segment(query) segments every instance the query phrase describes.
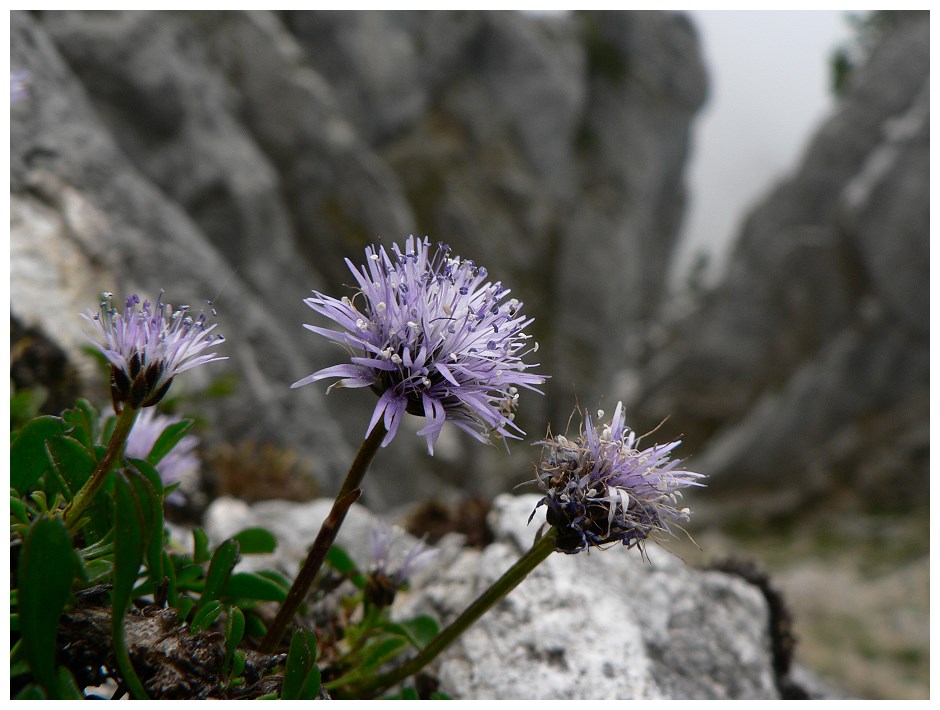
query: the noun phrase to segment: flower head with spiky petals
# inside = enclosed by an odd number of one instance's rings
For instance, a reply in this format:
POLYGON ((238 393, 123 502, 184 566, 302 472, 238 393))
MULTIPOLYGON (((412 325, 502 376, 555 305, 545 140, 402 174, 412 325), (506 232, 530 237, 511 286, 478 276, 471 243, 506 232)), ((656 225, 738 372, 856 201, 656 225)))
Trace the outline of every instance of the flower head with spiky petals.
POLYGON ((205 313, 196 318, 188 314, 189 306, 182 306, 174 311, 171 306, 163 304, 163 292, 154 305, 145 300, 142 305, 137 293, 128 297, 124 314, 120 315, 112 305, 110 293, 103 293, 98 312, 89 311, 81 315, 94 326, 94 334, 86 334, 90 342, 102 352, 111 366, 111 390, 115 411, 119 411, 125 404, 134 409, 155 405, 164 397, 176 375, 200 365, 228 358, 201 352, 222 342, 224 336, 211 334, 217 324, 207 325, 205 313))
POLYGON ((535 390, 546 378, 527 371, 536 365, 524 363, 522 357, 537 350, 523 331, 532 321, 520 314, 521 302, 506 298, 510 292, 499 283, 486 282, 487 270, 451 254, 449 247, 440 244, 433 254, 428 241, 408 237, 403 251, 394 243, 389 251, 371 246, 366 249, 367 264, 360 268, 346 260, 360 288, 353 298, 338 299, 316 292, 304 302, 312 309, 339 324, 343 330, 332 330, 305 324, 308 329, 346 347, 351 362, 322 369, 291 385, 297 387, 326 378, 341 377, 331 387, 370 387, 380 396, 367 431, 371 432, 381 419, 387 431, 383 446, 393 439, 405 412, 425 417, 427 423, 418 433, 425 436, 430 454, 446 420, 486 443, 491 434, 518 439, 522 432, 513 422, 520 387, 535 390))
POLYGON ((681 442, 677 441, 644 449, 638 449, 640 439, 626 426, 622 404, 618 403, 610 422, 599 429, 587 414, 577 441, 571 441, 563 436, 549 437, 541 442, 543 454, 537 469, 537 483, 545 494, 536 507, 547 506, 546 521, 558 530, 556 550, 570 553, 619 541, 628 547, 640 546, 655 531, 669 531, 668 521, 687 521, 690 510, 677 507, 682 488, 705 485, 699 482, 705 475, 679 469, 680 461, 671 459, 670 454, 681 442))

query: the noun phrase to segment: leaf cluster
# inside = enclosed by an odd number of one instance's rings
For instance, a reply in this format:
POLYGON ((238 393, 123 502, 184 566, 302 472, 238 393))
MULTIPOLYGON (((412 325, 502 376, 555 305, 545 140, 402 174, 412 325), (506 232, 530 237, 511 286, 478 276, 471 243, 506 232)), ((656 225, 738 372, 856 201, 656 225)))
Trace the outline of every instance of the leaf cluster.
MULTIPOLYGON (((173 618, 181 633, 219 640, 221 661, 213 697, 249 697, 254 688, 276 688, 253 696, 305 699, 343 695, 343 690, 368 678, 406 652, 423 648, 440 631, 437 622, 427 615, 406 621, 391 621, 388 608, 370 604, 364 593, 368 578, 342 549, 334 546, 328 555, 329 574, 344 584, 324 669, 318 665, 318 642, 313 630, 296 629, 286 653, 259 664, 265 669, 280 666, 280 677, 267 684, 251 680, 258 664, 252 649, 266 632, 267 605, 284 601, 291 582, 277 571, 237 571, 241 555, 273 553, 277 539, 264 528, 249 528, 213 547, 203 529, 195 528, 187 545, 171 539, 163 514, 165 497, 175 486, 164 486, 158 466, 194 425, 191 419, 168 425, 144 459, 117 457, 102 487, 78 521, 68 524, 64 512, 107 455, 116 419, 103 416, 85 399, 59 416, 37 416, 29 395, 19 392, 14 399, 11 438, 11 690, 14 698, 78 699, 95 696, 89 683, 111 680, 115 697, 161 697, 160 685, 141 660, 127 629, 142 609, 172 610, 173 614, 160 613, 160 619, 173 618), (61 651, 67 627, 90 600, 103 594, 110 618, 108 659, 98 659, 93 672, 61 651)), ((395 697, 418 697, 415 688, 408 687, 395 697)))

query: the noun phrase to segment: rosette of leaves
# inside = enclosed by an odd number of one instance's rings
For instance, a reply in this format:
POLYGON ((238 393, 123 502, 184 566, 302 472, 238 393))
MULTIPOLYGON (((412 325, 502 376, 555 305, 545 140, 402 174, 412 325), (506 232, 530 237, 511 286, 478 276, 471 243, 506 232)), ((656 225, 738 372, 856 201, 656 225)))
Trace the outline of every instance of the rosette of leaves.
POLYGON ((183 439, 193 424, 189 419, 167 425, 144 458, 118 457, 108 471, 106 480, 74 529, 66 525, 63 512, 106 455, 109 421, 84 399, 59 416, 38 416, 27 421, 11 432, 11 686, 15 698, 83 698, 90 686, 113 680, 117 696, 166 697, 187 689, 196 697, 232 697, 274 666, 272 659, 250 658, 249 643, 266 632, 261 609, 265 603, 283 601, 289 582, 275 572, 248 573, 235 570, 240 555, 273 552, 277 541, 266 529, 248 529, 212 548, 203 530, 193 530, 191 547, 183 550, 171 543, 163 519, 164 498, 172 487, 165 487, 156 467, 183 439), (180 653, 200 644, 188 642, 193 638, 214 647, 212 667, 184 683, 171 684, 157 672, 153 649, 139 648, 128 642, 127 626, 132 625, 137 639, 142 630, 178 638, 180 653), (80 639, 83 656, 62 648, 59 640, 72 635, 80 639))

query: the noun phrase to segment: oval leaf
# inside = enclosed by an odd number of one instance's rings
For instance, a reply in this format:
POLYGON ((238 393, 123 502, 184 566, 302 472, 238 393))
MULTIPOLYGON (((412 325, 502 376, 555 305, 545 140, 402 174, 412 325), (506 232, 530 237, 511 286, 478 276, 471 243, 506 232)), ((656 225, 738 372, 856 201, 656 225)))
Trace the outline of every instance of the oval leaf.
POLYGON ((286 662, 281 694, 283 700, 314 699, 320 687, 319 670, 316 665, 317 651, 315 634, 305 629, 297 629, 292 636, 286 662), (316 686, 311 695, 311 685, 316 686))
POLYGON ((70 500, 89 479, 97 466, 97 462, 85 446, 76 439, 69 436, 56 435, 47 440, 45 445, 48 456, 60 477, 69 490, 65 491, 70 500))
POLYGON ((229 599, 241 599, 283 602, 288 592, 275 582, 260 575, 249 573, 233 573, 224 588, 224 596, 229 599))
POLYGON ((163 564, 164 518, 162 489, 162 482, 159 472, 147 461, 135 459, 129 459, 130 468, 128 473, 133 473, 134 484, 141 500, 149 504, 150 527, 145 536, 148 542, 146 556, 147 565, 152 575, 155 584, 162 583, 164 573, 163 564))
POLYGON ((10 483, 20 494, 25 494, 51 465, 45 446, 46 441, 54 436, 64 434, 65 423, 58 417, 42 416, 31 421, 23 427, 11 445, 10 456, 10 483))
POLYGON ((193 528, 193 563, 200 564, 210 559, 208 536, 202 528, 193 528))
POLYGON ((90 450, 93 446, 98 423, 99 416, 96 410, 87 400, 79 399, 74 408, 62 412, 62 419, 67 424, 70 436, 78 440, 90 450))
POLYGON ((433 640, 440 633, 440 628, 439 624, 433 617, 426 615, 422 615, 413 619, 397 623, 388 627, 390 631, 401 633, 408 638, 417 650, 421 650, 433 640))
POLYGON ((203 591, 199 603, 200 608, 209 601, 219 599, 230 577, 239 555, 239 543, 232 539, 228 539, 217 548, 210 562, 203 591))
POLYGON ((225 661, 225 668, 230 668, 232 660, 239 644, 242 640, 245 629, 245 618, 241 609, 236 606, 229 606, 227 609, 227 615, 225 631, 225 646, 226 650, 225 661))
POLYGON ((55 667, 56 636, 59 619, 67 601, 77 569, 77 561, 68 532, 61 518, 40 517, 30 527, 21 552, 18 571, 18 590, 19 620, 25 656, 36 680, 45 687, 50 698, 58 696, 58 678, 55 667))
POLYGON ((136 487, 124 471, 118 471, 114 479, 114 565, 112 599, 112 625, 113 651, 125 683, 135 698, 146 699, 146 693, 131 664, 124 637, 125 618, 147 546, 146 532, 152 523, 152 516, 149 501, 140 501, 136 487))
POLYGON ((239 542, 241 554, 262 554, 274 552, 277 545, 277 539, 272 533, 265 529, 260 527, 246 528, 232 538, 239 542))
POLYGON ((356 564, 346 551, 341 547, 337 545, 332 545, 326 556, 325 561, 335 570, 344 576, 348 576, 353 583, 360 589, 364 588, 365 584, 365 578, 359 571, 356 564))
POLYGON ((375 668, 399 655, 408 646, 408 641, 404 638, 392 636, 378 640, 367 645, 361 656, 360 665, 360 669, 370 669, 375 668))

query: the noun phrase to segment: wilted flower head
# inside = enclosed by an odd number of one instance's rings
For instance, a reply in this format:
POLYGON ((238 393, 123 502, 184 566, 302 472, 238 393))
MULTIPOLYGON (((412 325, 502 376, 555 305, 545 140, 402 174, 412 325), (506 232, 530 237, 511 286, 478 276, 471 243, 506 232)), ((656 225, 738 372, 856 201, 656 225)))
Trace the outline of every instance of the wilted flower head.
POLYGON ((291 385, 297 387, 326 378, 341 377, 331 387, 370 387, 380 396, 367 431, 371 432, 381 419, 387 431, 383 446, 391 442, 405 412, 426 417, 426 425, 417 433, 426 437, 430 454, 446 419, 478 439, 488 443, 490 434, 515 438, 524 433, 513 423, 519 387, 535 390, 546 378, 526 371, 535 365, 522 362, 522 357, 537 350, 537 344, 528 347, 524 330, 532 321, 519 314, 521 305, 500 283, 486 282, 487 270, 455 255, 443 244, 432 254, 428 241, 408 237, 403 251, 394 243, 389 254, 383 246, 366 248, 367 264, 357 269, 350 260, 346 260, 360 287, 353 298, 336 299, 314 291, 315 296, 304 300, 309 307, 339 324, 343 330, 331 330, 305 324, 308 329, 344 346, 350 354, 350 362, 322 369, 291 385))
POLYGON ((394 600, 395 594, 408 583, 413 575, 428 565, 438 553, 437 549, 429 548, 420 539, 404 556, 398 555, 393 558, 396 546, 403 538, 403 534, 395 531, 380 523, 371 531, 372 558, 373 562, 368 572, 365 591, 366 597, 375 606, 389 606, 394 600))
POLYGON ((537 483, 545 494, 536 507, 547 506, 546 521, 558 530, 556 549, 568 553, 619 541, 629 548, 640 545, 654 531, 668 531, 668 521, 686 521, 690 510, 678 507, 682 488, 703 485, 697 481, 704 475, 679 469, 680 461, 670 459, 669 455, 681 442, 677 441, 640 450, 636 434, 625 426, 622 403, 618 403, 610 422, 599 429, 587 414, 578 439, 572 442, 563 436, 550 437, 541 442, 543 453, 537 472, 537 483))
POLYGON ((98 312, 89 311, 83 315, 95 328, 94 335, 86 334, 90 341, 105 355, 111 366, 111 392, 116 412, 125 403, 133 409, 152 406, 162 399, 177 374, 208 362, 227 359, 212 353, 200 355, 205 349, 223 341, 223 336, 211 334, 217 324, 207 326, 205 313, 194 319, 188 312, 189 306, 181 306, 176 312, 168 305, 163 304, 163 292, 153 307, 148 300, 141 305, 140 298, 135 294, 128 297, 124 314, 120 315, 112 306, 110 293, 103 293, 98 312))
MULTIPOLYGON (((154 408, 143 410, 136 420, 126 442, 126 455, 131 458, 146 459, 160 436, 166 428, 181 421, 179 417, 161 414, 154 408)), ((198 445, 198 438, 190 433, 181 438, 173 448, 155 465, 165 486, 191 478, 199 469, 200 463, 195 451, 198 445)), ((179 491, 174 491, 168 496, 169 500, 183 501, 179 491)))

